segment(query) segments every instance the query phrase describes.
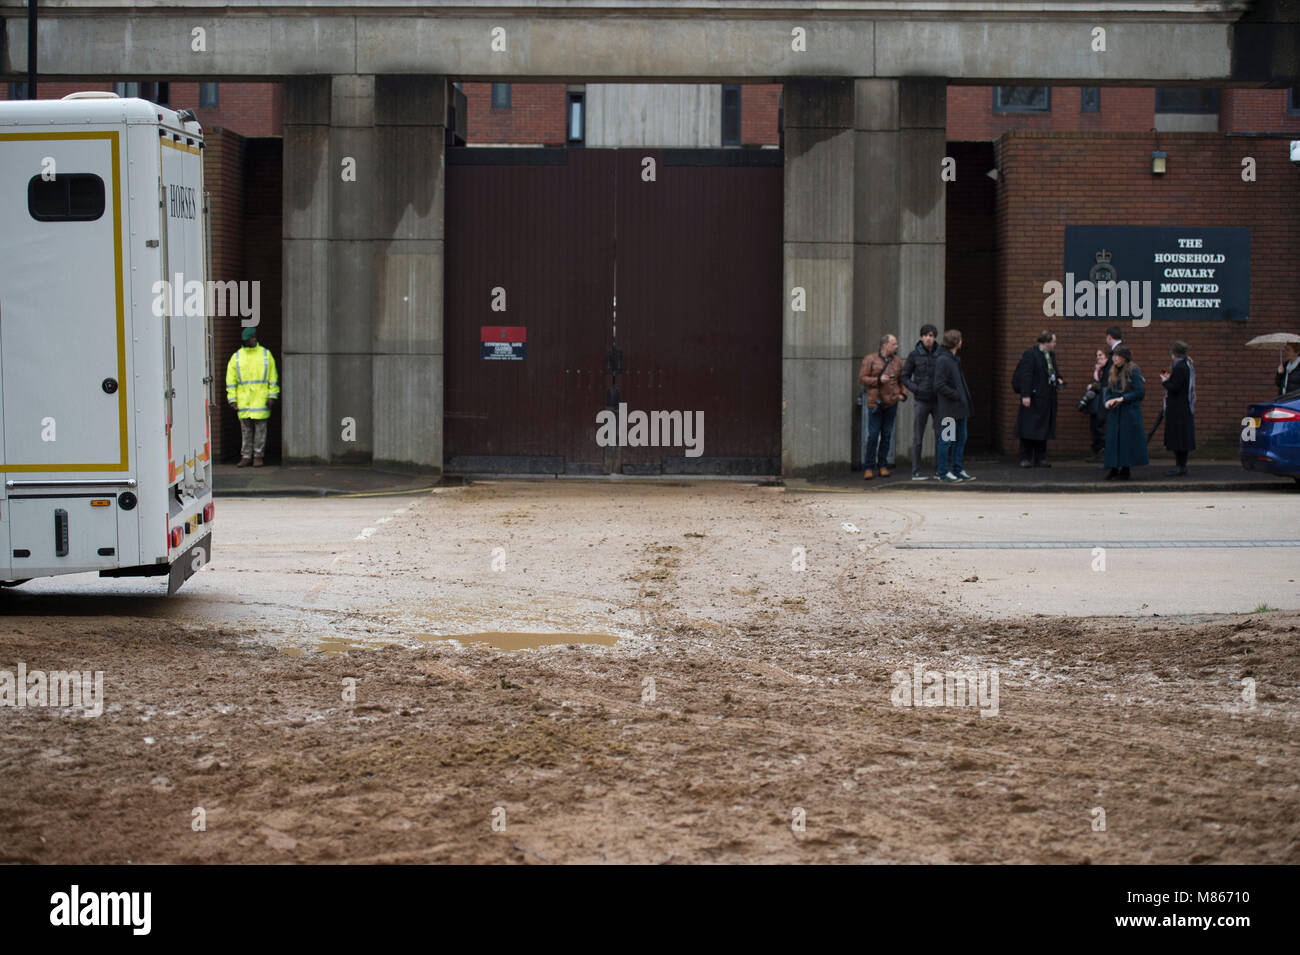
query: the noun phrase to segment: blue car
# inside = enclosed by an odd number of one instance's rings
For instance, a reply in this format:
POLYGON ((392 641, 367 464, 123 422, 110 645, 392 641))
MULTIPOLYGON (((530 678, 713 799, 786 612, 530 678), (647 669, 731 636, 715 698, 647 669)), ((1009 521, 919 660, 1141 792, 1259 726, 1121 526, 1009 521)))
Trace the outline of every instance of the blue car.
POLYGON ((1249 405, 1247 419, 1242 422, 1240 450, 1243 467, 1253 471, 1263 471, 1285 476, 1291 476, 1300 484, 1300 391, 1294 391, 1268 401, 1249 405))

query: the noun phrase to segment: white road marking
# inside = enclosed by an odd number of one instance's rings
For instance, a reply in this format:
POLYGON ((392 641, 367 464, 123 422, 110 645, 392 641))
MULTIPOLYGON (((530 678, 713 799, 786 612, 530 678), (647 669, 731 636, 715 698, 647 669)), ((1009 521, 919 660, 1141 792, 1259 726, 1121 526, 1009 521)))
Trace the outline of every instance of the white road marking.
POLYGON ((375 533, 376 529, 375 527, 366 527, 361 532, 354 540, 365 540, 375 533))

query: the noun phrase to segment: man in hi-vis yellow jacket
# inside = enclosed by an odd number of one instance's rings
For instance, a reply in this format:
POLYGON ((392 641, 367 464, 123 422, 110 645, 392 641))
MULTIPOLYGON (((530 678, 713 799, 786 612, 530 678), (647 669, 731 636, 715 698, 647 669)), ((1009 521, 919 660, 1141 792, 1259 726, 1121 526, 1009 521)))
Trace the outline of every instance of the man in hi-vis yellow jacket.
POLYGON ((269 350, 258 344, 255 327, 245 327, 242 332, 243 346, 234 353, 229 361, 226 372, 227 400, 237 412, 241 428, 241 458, 237 466, 244 467, 251 463, 255 467, 263 466, 271 402, 278 399, 280 392, 275 361, 269 350))

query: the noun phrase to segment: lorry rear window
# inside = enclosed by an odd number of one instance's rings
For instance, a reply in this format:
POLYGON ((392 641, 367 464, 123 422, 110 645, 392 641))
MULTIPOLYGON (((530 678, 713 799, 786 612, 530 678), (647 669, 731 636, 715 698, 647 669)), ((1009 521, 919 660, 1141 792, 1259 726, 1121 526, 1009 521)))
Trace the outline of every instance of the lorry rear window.
POLYGON ((38 221, 91 221, 99 219, 105 211, 105 190, 103 180, 95 174, 61 174, 50 181, 35 175, 28 183, 28 202, 30 215, 38 221))

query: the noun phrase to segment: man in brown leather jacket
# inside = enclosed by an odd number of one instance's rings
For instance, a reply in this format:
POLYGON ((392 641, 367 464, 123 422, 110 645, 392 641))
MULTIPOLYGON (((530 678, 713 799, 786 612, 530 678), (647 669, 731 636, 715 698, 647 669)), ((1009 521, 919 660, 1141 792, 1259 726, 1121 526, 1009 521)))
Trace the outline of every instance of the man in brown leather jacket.
POLYGON ((866 388, 863 418, 863 451, 864 481, 874 478, 877 467, 882 478, 890 476, 890 472, 885 465, 892 437, 898 403, 907 398, 907 388, 901 383, 902 363, 897 354, 899 345, 895 336, 888 334, 882 336, 879 352, 864 357, 857 380, 866 388))

